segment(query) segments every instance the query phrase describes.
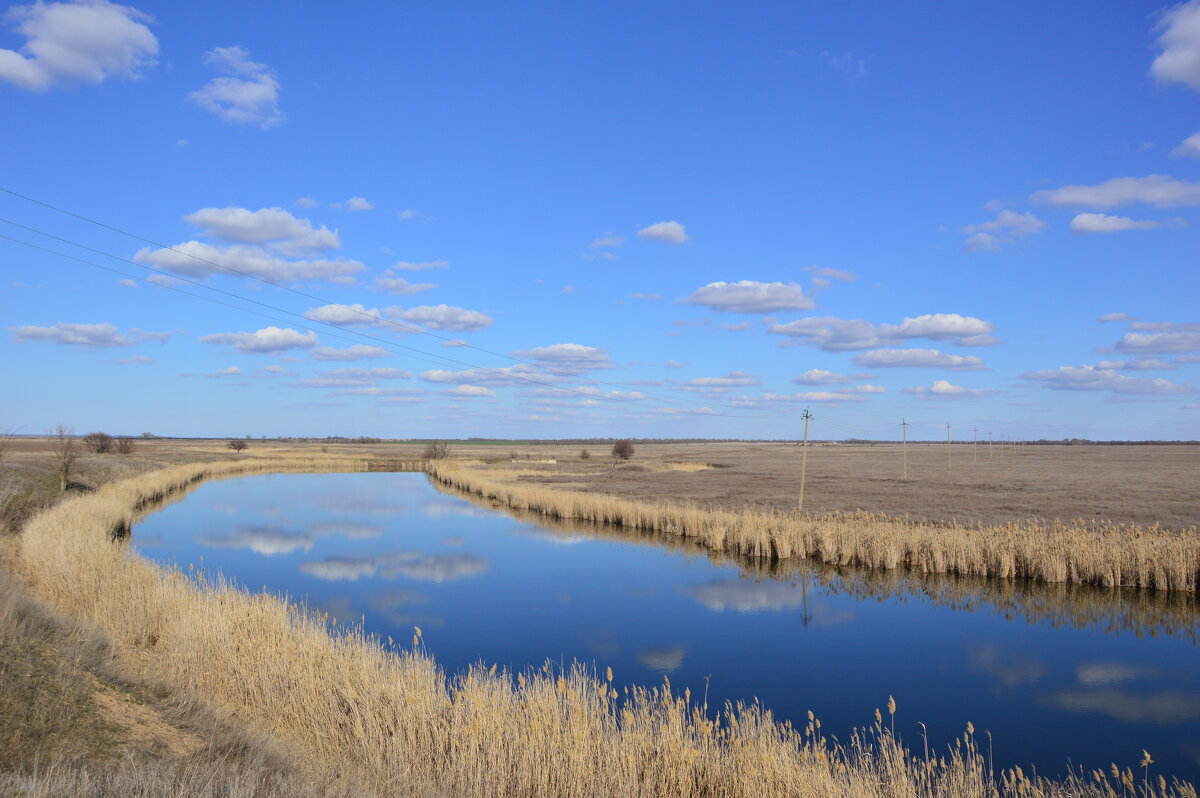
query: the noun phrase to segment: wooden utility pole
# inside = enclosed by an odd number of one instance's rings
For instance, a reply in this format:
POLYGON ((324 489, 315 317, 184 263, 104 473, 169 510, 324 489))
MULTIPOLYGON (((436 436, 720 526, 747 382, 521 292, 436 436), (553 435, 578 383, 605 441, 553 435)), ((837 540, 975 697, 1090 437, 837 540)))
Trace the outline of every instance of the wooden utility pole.
POLYGON ((802 450, 802 464, 800 484, 799 503, 799 510, 803 511, 805 487, 806 467, 808 438, 809 432, 809 423, 812 416, 806 407, 802 417, 805 423, 804 432, 804 440, 802 450))
POLYGON ((944 426, 947 430, 947 442, 948 446, 947 450, 948 460, 948 470, 952 470, 952 460, 951 437, 951 425, 948 424, 944 426))
POLYGON ((907 424, 906 419, 902 418, 902 451, 903 473, 903 479, 907 480, 907 463, 906 452, 907 424))
POLYGON ((978 438, 978 430, 976 427, 974 430, 974 436, 973 447, 972 449, 974 462, 977 464, 978 438))
POLYGON ((988 438, 988 453, 990 459, 993 456, 992 437, 992 432, 989 431, 988 438))

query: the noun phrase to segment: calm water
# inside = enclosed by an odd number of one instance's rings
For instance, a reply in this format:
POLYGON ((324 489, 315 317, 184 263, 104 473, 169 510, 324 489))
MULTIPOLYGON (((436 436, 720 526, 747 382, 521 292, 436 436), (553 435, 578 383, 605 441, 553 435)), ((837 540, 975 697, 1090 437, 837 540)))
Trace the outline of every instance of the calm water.
POLYGON ((941 747, 971 722, 994 733, 996 765, 1034 764, 1042 774, 1062 773, 1068 761, 1089 766, 1133 765, 1148 748, 1159 771, 1200 782, 1200 615, 1188 597, 1121 597, 1113 592, 938 578, 812 568, 779 574, 690 550, 674 541, 593 527, 552 527, 435 490, 421 473, 362 473, 254 476, 209 483, 136 525, 133 537, 137 552, 158 562, 205 568, 256 590, 262 586, 328 612, 340 621, 364 621, 368 630, 406 641, 417 624, 440 663, 451 671, 480 660, 516 669, 572 658, 612 666, 620 682, 650 684, 669 674, 674 687, 702 695, 710 673, 709 704, 759 698, 781 716, 800 721, 810 708, 822 719, 825 732, 844 738, 852 726, 869 724, 891 694, 898 700, 897 730, 919 749, 918 720, 928 724, 931 743, 941 747))

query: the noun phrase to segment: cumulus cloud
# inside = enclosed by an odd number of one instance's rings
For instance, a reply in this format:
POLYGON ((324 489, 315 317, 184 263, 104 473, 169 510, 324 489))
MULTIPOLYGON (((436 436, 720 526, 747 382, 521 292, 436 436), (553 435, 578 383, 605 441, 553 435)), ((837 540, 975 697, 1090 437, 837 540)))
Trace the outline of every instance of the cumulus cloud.
POLYGON ((1103 369, 1114 369, 1134 371, 1161 370, 1173 370, 1179 367, 1178 363, 1162 358, 1145 355, 1138 355, 1131 360, 1125 361, 1101 361, 1096 367, 1103 369))
POLYGON ((375 285, 380 289, 394 295, 410 295, 420 293, 435 288, 436 284, 424 283, 413 283, 398 275, 391 269, 385 271, 375 279, 375 285))
POLYGON ((754 375, 741 371, 734 371, 723 377, 703 377, 689 380, 680 387, 684 390, 707 393, 729 392, 739 387, 755 386, 761 384, 760 380, 754 375))
POLYGON ((638 236, 644 240, 648 240, 677 245, 689 242, 689 237, 686 233, 685 226, 677 221, 663 221, 648 226, 638 231, 638 236))
POLYGON ((1120 351, 1138 354, 1176 354, 1200 351, 1200 323, 1133 322, 1130 326, 1133 331, 1125 333, 1118 341, 1115 348, 1120 351))
POLYGON ((348 199, 342 206, 349 212, 359 212, 372 210, 375 206, 370 201, 362 197, 355 196, 348 199))
POLYGON ((1189 136, 1176 147, 1172 150, 1171 155, 1177 157, 1185 157, 1200 158, 1200 132, 1189 136))
POLYGON ((316 307, 305 311, 304 317, 311 320, 339 326, 357 326, 368 327, 381 326, 385 320, 384 312, 376 308, 368 308, 359 303, 349 305, 333 304, 316 307))
POLYGON ((913 349, 878 349, 860 353, 851 358, 856 365, 869 368, 907 367, 912 368, 940 368, 950 370, 980 370, 985 368, 983 362, 979 357, 951 355, 934 349, 911 348, 913 349))
POLYGON ((976 398, 986 396, 994 395, 1000 392, 995 390, 971 389, 956 385, 944 380, 936 380, 929 386, 917 386, 902 389, 907 393, 927 398, 958 399, 976 398))
POLYGON ((624 237, 610 232, 594 239, 589 246, 595 248, 613 248, 620 247, 624 241, 624 237))
POLYGON ((1184 224, 1184 220, 1178 217, 1166 221, 1146 220, 1137 220, 1127 217, 1116 216, 1099 213, 1081 213, 1072 218, 1071 229, 1073 233, 1094 233, 1105 234, 1133 230, 1147 230, 1170 226, 1176 226, 1184 224))
POLYGON ((1158 27, 1161 32, 1157 42, 1162 51, 1152 63, 1151 71, 1158 80, 1165 82, 1181 82, 1200 92, 1200 1, 1191 0, 1174 7, 1164 15, 1158 27))
POLYGON ((612 368, 610 355, 603 349, 571 343, 563 343, 514 352, 514 356, 533 361, 551 373, 571 375, 580 374, 590 370, 612 368))
POLYGON ((1136 319, 1128 314, 1120 312, 1115 312, 1113 313, 1103 314, 1097 320, 1102 323, 1135 321, 1136 319))
MULTIPOLYGON (((259 246, 243 245, 219 246, 193 240, 169 248, 157 249, 143 248, 133 256, 136 262, 193 278, 204 278, 212 275, 236 273, 273 282, 294 282, 312 280, 323 280, 333 282, 345 282, 366 268, 361 262, 349 259, 288 259, 259 246)), ((154 275, 149 280, 155 281, 162 275, 154 275)))
POLYGON ((744 280, 734 283, 714 282, 700 288, 684 299, 688 303, 708 307, 714 310, 728 312, 762 314, 774 312, 811 309, 815 304, 811 297, 807 296, 799 285, 792 283, 785 284, 781 282, 766 283, 748 280, 744 280))
POLYGON ((402 312, 398 315, 407 321, 424 325, 436 330, 468 332, 486 328, 492 324, 493 318, 483 313, 443 304, 433 306, 418 306, 402 312))
POLYGON ((548 375, 540 368, 524 364, 519 364, 509 367, 490 369, 472 369, 461 371, 437 370, 427 370, 417 375, 419 379, 430 382, 445 384, 487 385, 496 386, 526 385, 533 381, 544 381, 548 375))
POLYGON ((964 246, 969 251, 997 251, 1004 243, 1011 243, 1013 239, 1041 233, 1047 224, 1030 213, 1021 214, 1002 208, 993 220, 965 227, 963 231, 968 237, 964 246))
POLYGON ((267 65, 250 60, 250 54, 245 48, 234 46, 215 48, 204 55, 206 65, 223 74, 212 79, 200 89, 189 94, 187 99, 228 122, 256 125, 264 129, 274 126, 285 118, 279 107, 279 95, 280 85, 271 69, 267 65))
POLYGON ((830 405, 860 403, 866 401, 865 397, 861 395, 839 391, 814 391, 791 394, 781 394, 766 392, 757 397, 745 396, 739 396, 730 402, 731 406, 751 408, 803 404, 813 404, 830 405))
POLYGON ((223 208, 207 207, 185 216, 184 220, 203 230, 212 237, 226 242, 244 244, 271 244, 284 254, 296 256, 340 248, 341 244, 338 234, 323 226, 315 228, 310 220, 299 218, 279 207, 262 208, 255 211, 240 207, 231 206, 223 208))
POLYGON ((485 386, 464 384, 442 392, 446 396, 464 398, 493 397, 497 396, 496 391, 485 386))
POLYGON ((323 361, 348 361, 372 358, 379 358, 387 356, 387 351, 381 347, 362 344, 356 344, 346 348, 320 347, 311 351, 310 355, 313 359, 323 361))
POLYGON ((148 340, 164 341, 168 333, 153 333, 135 330, 130 330, 128 334, 121 333, 117 327, 110 323, 88 324, 65 323, 60 322, 51 326, 43 327, 29 325, 10 328, 14 341, 21 343, 41 342, 97 348, 123 347, 132 345, 148 340))
POLYGON ((318 345, 318 336, 313 332, 302 333, 293 329, 270 326, 254 332, 242 332, 222 333, 204 336, 199 339, 202 343, 231 346, 244 353, 264 354, 280 352, 295 349, 309 349, 318 345))
POLYGON ((99 0, 81 0, 77 2, 43 3, 11 7, 6 14, 7 20, 26 40, 19 51, 0 49, 0 78, 25 89, 39 91, 66 85, 84 83, 97 84, 112 76, 138 79, 144 69, 154 65, 158 50, 158 41, 145 23, 153 21, 150 16, 134 8, 99 0))
POLYGON ((1053 369, 1031 371, 1021 375, 1023 379, 1036 381, 1053 390, 1092 391, 1104 391, 1128 395, 1171 395, 1191 392, 1195 389, 1191 385, 1174 383, 1164 379, 1135 378, 1120 374, 1116 370, 1087 365, 1077 366, 1065 366, 1053 369))
POLYGON ((906 318, 899 324, 876 324, 861 319, 847 320, 834 317, 816 317, 780 324, 769 324, 768 333, 798 338, 826 351, 845 351, 878 347, 915 338, 953 341, 959 345, 984 346, 999 343, 992 335, 995 327, 991 322, 958 314, 927 314, 906 318))
POLYGON ((1080 185, 1069 185, 1054 189, 1035 192, 1032 196, 1033 201, 1061 207, 1079 206, 1105 209, 1136 204, 1147 204, 1159 207, 1171 207, 1188 206, 1200 204, 1200 184, 1175 179, 1165 175, 1151 175, 1144 177, 1131 177, 1115 178, 1094 186, 1080 185))
POLYGON ((875 379, 874 375, 863 373, 852 375, 840 374, 820 369, 811 369, 793 379, 793 383, 804 385, 820 385, 843 384, 854 382, 860 380, 875 379))

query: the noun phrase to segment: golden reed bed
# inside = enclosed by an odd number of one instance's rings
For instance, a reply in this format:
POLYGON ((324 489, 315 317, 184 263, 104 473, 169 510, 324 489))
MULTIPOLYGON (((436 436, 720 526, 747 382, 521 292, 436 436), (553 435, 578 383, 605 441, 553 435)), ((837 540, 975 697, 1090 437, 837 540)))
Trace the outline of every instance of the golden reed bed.
POLYGON ((1195 592, 1200 581, 1200 536, 1196 529, 1174 531, 1125 524, 1073 522, 1027 522, 988 526, 915 522, 869 513, 806 514, 704 509, 684 504, 638 502, 600 494, 557 489, 531 483, 509 483, 484 470, 441 462, 431 465, 430 474, 444 484, 516 507, 555 517, 626 526, 695 539, 711 550, 767 559, 805 558, 833 564, 889 569, 904 566, 921 572, 1007 578, 1026 578, 1049 583, 1075 583, 1195 592))
MULTIPOLYGON (((879 714, 842 746, 829 742, 814 719, 803 729, 776 722, 768 709, 757 706, 705 708, 694 695, 675 693, 668 682, 653 688, 616 689, 609 673, 597 674, 582 666, 547 667, 515 675, 482 666, 448 678, 422 647, 419 632, 402 645, 376 640, 355 629, 331 629, 325 621, 268 594, 250 595, 222 584, 198 583, 132 555, 112 533, 128 529, 142 508, 206 479, 269 471, 357 470, 367 464, 349 460, 247 460, 180 466, 140 476, 67 501, 33 519, 21 535, 18 566, 36 595, 110 636, 122 666, 146 681, 164 684, 287 744, 317 783, 345 788, 347 781, 380 795, 561 796, 967 796, 1130 795, 1197 796, 1194 787, 1131 767, 1073 773, 1057 781, 1027 776, 1019 770, 990 773, 986 745, 981 747, 970 726, 948 749, 912 752, 892 737, 890 716, 879 714)), ((771 550, 764 530, 742 539, 750 549, 771 550)), ((697 523, 689 514, 678 523, 697 523)))

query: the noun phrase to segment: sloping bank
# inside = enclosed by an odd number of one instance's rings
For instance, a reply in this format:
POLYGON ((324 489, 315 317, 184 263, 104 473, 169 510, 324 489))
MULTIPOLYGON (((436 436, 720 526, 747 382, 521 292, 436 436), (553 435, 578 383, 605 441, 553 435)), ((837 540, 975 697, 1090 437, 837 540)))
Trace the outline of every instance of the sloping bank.
POLYGON ((647 503, 605 495, 547 487, 533 483, 509 483, 488 475, 485 470, 448 463, 432 463, 429 473, 443 484, 515 507, 555 517, 626 526, 696 539, 713 550, 763 558, 809 558, 826 563, 888 569, 904 566, 923 572, 1006 578, 1026 578, 1049 583, 1075 583, 1169 591, 1196 591, 1200 580, 1200 533, 1195 529, 1175 531, 1126 524, 1049 521, 1037 521, 987 526, 916 522, 863 512, 814 515, 705 509, 681 503, 647 503))
MULTIPOLYGON (((158 567, 133 555, 111 533, 128 528, 140 510, 204 479, 267 471, 356 470, 364 465, 346 460, 246 460, 232 463, 179 466, 144 475, 68 501, 33 519, 22 534, 19 557, 22 576, 41 598, 110 635, 121 666, 144 679, 159 682, 291 745, 323 780, 350 774, 374 793, 494 796, 979 796, 1112 795, 1135 782, 1133 771, 1052 781, 1007 771, 992 778, 970 728, 944 756, 915 756, 894 741, 885 722, 877 721, 840 747, 826 741, 815 723, 802 730, 776 723, 768 711, 756 706, 710 710, 664 686, 616 690, 609 674, 595 674, 575 665, 564 672, 553 666, 516 675, 480 668, 447 678, 421 646, 419 633, 404 647, 331 626, 299 608, 266 594, 250 594, 158 567)), ((1191 786, 1150 780, 1147 795, 1196 796, 1191 786)))

